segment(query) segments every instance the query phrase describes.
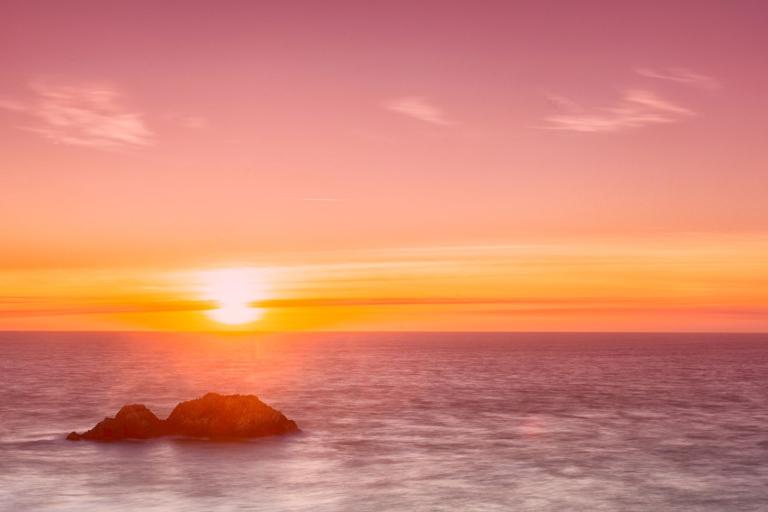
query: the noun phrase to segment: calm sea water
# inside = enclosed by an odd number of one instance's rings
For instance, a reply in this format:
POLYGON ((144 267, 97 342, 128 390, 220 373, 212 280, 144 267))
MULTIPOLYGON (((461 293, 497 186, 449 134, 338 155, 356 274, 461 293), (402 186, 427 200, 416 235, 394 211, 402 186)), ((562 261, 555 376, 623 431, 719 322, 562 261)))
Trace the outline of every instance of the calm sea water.
POLYGON ((0 333, 0 510, 232 511, 570 511, 768 511, 768 335, 560 334, 370 334, 216 335, 0 333), (164 418, 176 403, 208 392, 254 393, 298 422, 304 433, 295 436, 226 443, 172 439, 104 444, 64 441, 66 432, 85 429, 126 403, 144 403, 164 418))

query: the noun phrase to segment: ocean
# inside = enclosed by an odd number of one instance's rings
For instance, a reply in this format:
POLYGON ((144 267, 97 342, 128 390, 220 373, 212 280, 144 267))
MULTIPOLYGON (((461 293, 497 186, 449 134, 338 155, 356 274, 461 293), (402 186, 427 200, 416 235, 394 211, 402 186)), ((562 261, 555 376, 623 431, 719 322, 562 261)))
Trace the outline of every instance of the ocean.
POLYGON ((0 510, 7 511, 591 511, 768 511, 768 335, 698 334, 310 333, 288 334, 40 333, 0 333, 0 510), (177 403, 209 392, 255 394, 299 423, 301 434, 241 442, 217 442, 170 438, 112 443, 70 442, 63 438, 71 430, 86 430, 127 403, 143 403, 164 418, 177 403))

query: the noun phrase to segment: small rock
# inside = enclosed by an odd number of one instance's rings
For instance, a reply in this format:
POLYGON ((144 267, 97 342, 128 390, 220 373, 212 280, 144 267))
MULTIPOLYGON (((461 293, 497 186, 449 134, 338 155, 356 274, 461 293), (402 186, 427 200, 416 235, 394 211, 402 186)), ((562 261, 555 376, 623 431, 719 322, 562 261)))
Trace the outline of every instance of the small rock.
POLYGON ((71 440, 78 440, 83 439, 87 440, 110 441, 133 438, 138 439, 147 439, 160 436, 165 434, 165 423, 160 419, 145 406, 140 404, 122 406, 115 418, 107 417, 90 430, 82 434, 73 433, 66 437, 71 440))

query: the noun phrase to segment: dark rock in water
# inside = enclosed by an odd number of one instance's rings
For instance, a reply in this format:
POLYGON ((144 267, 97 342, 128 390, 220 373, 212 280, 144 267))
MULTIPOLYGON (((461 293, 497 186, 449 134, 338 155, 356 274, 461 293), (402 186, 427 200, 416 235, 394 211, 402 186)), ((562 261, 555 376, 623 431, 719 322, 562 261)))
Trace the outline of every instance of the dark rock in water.
POLYGON ((249 438, 291 433, 299 430, 295 422, 287 418, 281 413, 261 401, 255 395, 222 395, 210 392, 201 398, 183 402, 177 405, 166 420, 161 420, 142 404, 125 405, 114 418, 106 418, 90 430, 82 434, 71 432, 66 439, 76 441, 82 440, 113 441, 127 439, 146 439, 169 435, 214 438, 249 438))
POLYGON ((122 406, 115 418, 107 417, 90 430, 82 434, 72 432, 66 438, 70 440, 91 440, 110 441, 130 438, 139 439, 146 439, 160 436, 165 434, 165 424, 145 406, 140 404, 122 406))
POLYGON ((179 403, 165 421, 170 431, 178 435, 198 437, 221 438, 258 437, 282 434, 298 431, 297 424, 253 395, 229 395, 225 396, 214 393, 209 393, 201 398, 179 403))

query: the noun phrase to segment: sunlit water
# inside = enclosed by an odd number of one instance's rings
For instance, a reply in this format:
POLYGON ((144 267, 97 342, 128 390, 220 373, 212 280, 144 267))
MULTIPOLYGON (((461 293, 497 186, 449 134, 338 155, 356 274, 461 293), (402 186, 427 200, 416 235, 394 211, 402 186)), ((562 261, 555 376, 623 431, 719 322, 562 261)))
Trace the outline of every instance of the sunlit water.
POLYGON ((746 335, 310 334, 290 335, 36 334, 0 333, 0 510, 367 511, 601 511, 768 511, 768 336, 746 335), (209 392, 253 393, 300 423, 302 435, 229 443, 171 439, 106 444, 64 441, 67 431, 86 429, 127 403, 145 403, 163 418, 177 402, 209 392))

